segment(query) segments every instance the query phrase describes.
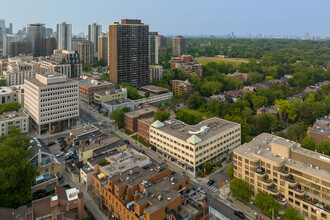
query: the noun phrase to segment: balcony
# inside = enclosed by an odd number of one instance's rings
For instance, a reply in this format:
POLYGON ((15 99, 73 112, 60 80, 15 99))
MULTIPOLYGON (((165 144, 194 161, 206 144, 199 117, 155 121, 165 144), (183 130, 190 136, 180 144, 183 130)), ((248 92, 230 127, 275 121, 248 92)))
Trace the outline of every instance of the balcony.
POLYGON ((330 213, 330 206, 328 206, 325 204, 320 202, 316 199, 313 199, 307 196, 300 196, 296 197, 307 203, 311 205, 324 210, 329 213, 330 213))
POLYGON ((279 195, 280 191, 277 190, 275 185, 273 185, 269 187, 266 188, 269 190, 270 194, 274 195, 275 196, 279 195))
POLYGON ((299 196, 304 196, 305 192, 305 191, 300 189, 297 187, 288 187, 293 190, 294 190, 295 193, 299 196))
POLYGON ((263 177, 264 176, 267 174, 264 172, 265 171, 260 168, 257 168, 256 171, 257 174, 263 177))
POLYGON ((287 204, 287 200, 281 195, 280 196, 276 196, 275 199, 279 204, 283 206, 287 204))
POLYGON ((291 175, 290 177, 286 177, 285 179, 288 183, 289 186, 293 187, 297 185, 297 181, 293 179, 293 178, 291 175))
POLYGON ((279 171, 282 175, 286 177, 290 175, 290 172, 284 168, 280 168, 282 169, 279 169, 279 171))
POLYGON ((262 180, 267 186, 271 186, 273 183, 273 181, 272 180, 267 178, 263 178, 262 180))

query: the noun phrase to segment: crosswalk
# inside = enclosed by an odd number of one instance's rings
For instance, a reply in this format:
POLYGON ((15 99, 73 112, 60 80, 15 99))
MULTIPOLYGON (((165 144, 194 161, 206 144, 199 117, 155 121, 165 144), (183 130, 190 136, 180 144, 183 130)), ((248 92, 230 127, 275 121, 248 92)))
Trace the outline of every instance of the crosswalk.
POLYGON ((205 180, 201 180, 197 182, 200 184, 204 189, 204 187, 208 189, 209 190, 210 190, 215 193, 219 192, 219 189, 217 188, 213 185, 209 186, 207 185, 207 181, 205 180))

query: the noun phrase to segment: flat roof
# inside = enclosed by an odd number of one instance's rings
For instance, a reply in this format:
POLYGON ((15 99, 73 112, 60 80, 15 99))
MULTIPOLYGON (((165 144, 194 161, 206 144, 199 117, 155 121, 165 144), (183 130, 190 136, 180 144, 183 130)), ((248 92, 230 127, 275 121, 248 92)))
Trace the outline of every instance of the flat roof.
POLYGON ((17 111, 19 112, 13 111, 9 112, 6 112, 0 115, 0 122, 2 122, 15 119, 16 118, 24 117, 28 117, 28 115, 22 111, 17 111))
MULTIPOLYGON (((33 79, 25 79, 25 81, 29 81, 31 83, 39 87, 45 87, 50 86, 63 84, 74 83, 78 83, 77 81, 67 78, 65 82, 61 82, 50 84, 48 85, 41 82, 35 78, 33 79)), ((62 73, 61 76, 63 76, 62 73)))
POLYGON ((296 152, 308 157, 314 160, 319 160, 323 162, 330 162, 330 157, 326 156, 322 154, 307 150, 308 149, 301 148, 299 143, 294 142, 281 137, 266 133, 262 133, 256 137, 250 142, 242 145, 234 150, 234 153, 236 153, 254 160, 258 160, 258 157, 262 157, 275 162, 282 163, 285 165, 296 168, 296 169, 330 180, 330 172, 319 168, 317 171, 315 166, 310 167, 305 163, 301 161, 294 160, 291 158, 286 158, 280 155, 272 153, 271 148, 272 148, 271 143, 273 142, 280 145, 290 148, 291 152, 296 152))
POLYGON ((188 125, 181 121, 175 119, 171 119, 167 121, 163 122, 164 126, 157 128, 159 130, 170 135, 182 140, 185 141, 194 135, 201 139, 201 143, 202 142, 219 134, 223 132, 227 132, 228 130, 236 127, 240 127, 240 124, 222 119, 215 117, 208 119, 203 121, 198 124, 194 125, 188 125))
POLYGON ((90 80, 82 82, 81 83, 80 81, 79 86, 88 87, 86 88, 94 87, 98 87, 107 85, 111 85, 112 87, 112 83, 104 81, 94 80, 90 80))
POLYGON ((149 105, 148 106, 143 108, 132 111, 125 113, 125 115, 126 115, 133 118, 138 117, 140 115, 148 113, 157 111, 157 107, 149 105))
POLYGON ((103 102, 103 104, 110 105, 118 105, 126 103, 134 103, 134 101, 127 99, 117 99, 119 100, 114 100, 106 102, 103 102))
MULTIPOLYGON (((84 146, 84 151, 92 150, 93 149, 107 146, 108 145, 116 142, 122 139, 114 135, 110 137, 104 136, 98 138, 100 138, 100 142, 97 141, 97 139, 93 139, 87 146, 84 146)), ((80 144, 79 147, 81 147, 80 144)))
POLYGON ((153 85, 149 85, 145 86, 138 88, 140 89, 152 92, 154 93, 163 92, 169 91, 169 89, 153 85))
POLYGON ((138 119, 138 121, 141 121, 145 123, 150 125, 154 122, 154 118, 152 117, 150 118, 146 118, 138 119))
POLYGON ((97 92, 93 93, 101 96, 104 96, 108 94, 106 93, 113 94, 123 93, 125 92, 121 90, 123 89, 109 89, 111 90, 97 92))
POLYGON ((92 125, 85 125, 81 127, 70 131, 70 135, 75 137, 79 136, 99 130, 96 126, 92 125))
POLYGON ((0 87, 0 95, 5 95, 13 92, 13 90, 11 88, 7 87, 0 87))
POLYGON ((314 125, 310 131, 323 135, 325 135, 329 136, 330 132, 330 116, 324 116, 317 120, 316 121, 314 125))

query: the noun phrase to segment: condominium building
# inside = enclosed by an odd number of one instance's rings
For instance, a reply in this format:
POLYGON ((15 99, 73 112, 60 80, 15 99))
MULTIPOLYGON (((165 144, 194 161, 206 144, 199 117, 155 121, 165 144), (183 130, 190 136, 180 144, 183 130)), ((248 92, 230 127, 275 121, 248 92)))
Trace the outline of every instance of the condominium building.
POLYGON ((158 81, 161 81, 163 77, 163 67, 159 65, 149 65, 150 74, 149 77, 149 81, 151 84, 154 79, 158 81))
POLYGON ((29 116, 25 113, 21 111, 17 112, 13 111, 14 112, 6 112, 1 115, 0 116, 0 136, 6 135, 7 136, 12 126, 16 126, 20 131, 22 135, 28 134, 29 130, 29 116))
POLYGON ((108 91, 114 88, 113 84, 109 82, 93 80, 89 80, 79 83, 79 87, 80 101, 81 101, 86 104, 92 104, 94 101, 94 93, 97 92, 103 92, 108 91))
POLYGON ((330 219, 330 170, 329 165, 330 161, 330 157, 300 147, 300 144, 271 134, 263 133, 256 137, 251 141, 234 150, 234 173, 235 177, 247 181, 250 185, 255 196, 259 190, 274 196, 275 200, 279 203, 282 211, 288 205, 293 207, 299 211, 306 219, 330 219))
POLYGON ((34 67, 34 65, 30 63, 20 61, 20 60, 15 61, 17 62, 10 62, 7 67, 7 70, 2 72, 6 79, 7 86, 20 85, 24 84, 26 79, 31 79, 35 78, 36 73, 34 67))
POLYGON ((108 216, 112 215, 117 219, 147 220, 160 219, 199 219, 201 220, 208 219, 208 207, 206 204, 206 197, 202 197, 198 198, 194 196, 195 192, 187 193, 190 188, 190 179, 186 175, 174 174, 168 169, 166 164, 153 164, 144 167, 136 166, 128 170, 109 176, 104 172, 101 171, 93 175, 92 193, 100 200, 100 208, 108 210, 108 216))
POLYGON ((127 99, 127 89, 125 88, 122 88, 118 89, 112 89, 107 91, 99 92, 95 92, 94 95, 94 102, 99 105, 103 103, 112 101, 114 100, 127 99))
POLYGON ((192 85, 188 80, 184 81, 180 80, 172 80, 171 82, 172 86, 172 90, 174 94, 180 94, 178 93, 182 94, 184 92, 189 96, 192 90, 192 85))
POLYGON ((314 140, 316 145, 318 145, 321 141, 330 140, 330 115, 327 115, 316 120, 316 121, 312 127, 309 127, 307 132, 308 136, 311 136, 314 140))
POLYGON ((11 88, 7 87, 0 87, 0 105, 4 103, 12 102, 16 101, 16 98, 14 92, 11 88))
POLYGON ((9 45, 9 56, 11 57, 15 57, 21 55, 27 55, 29 52, 29 47, 28 42, 18 41, 14 42, 10 42, 9 45))
POLYGON ((55 49, 56 51, 57 46, 56 42, 56 38, 52 37, 48 37, 46 38, 42 38, 41 45, 41 56, 51 56, 53 53, 55 49))
POLYGON ((158 64, 158 46, 158 32, 149 32, 149 63, 156 64, 158 64))
POLYGON ((203 121, 196 125, 188 125, 181 121, 173 119, 163 122, 157 121, 150 125, 150 140, 151 148, 165 157, 170 159, 176 164, 194 175, 203 168, 206 162, 215 163, 228 156, 231 151, 241 145, 241 128, 240 124, 213 117, 203 121))
MULTIPOLYGON (((94 24, 88 25, 88 40, 93 43, 93 51, 95 52, 95 56, 97 56, 98 48, 98 38, 102 33, 102 25, 97 25, 96 23, 92 23, 94 24)), ((94 54, 93 55, 94 57, 94 54)))
POLYGON ((161 35, 159 35, 158 38, 158 51, 159 55, 161 55, 166 56, 167 54, 167 38, 161 35))
POLYGON ((196 73, 200 79, 202 76, 203 66, 196 61, 195 61, 191 55, 183 55, 179 57, 172 57, 171 60, 171 69, 175 69, 177 68, 182 69, 185 73, 186 76, 190 76, 192 72, 193 73, 196 73))
POLYGON ((185 54, 186 52, 186 39, 182 36, 179 35, 179 36, 174 37, 173 40, 172 45, 173 43, 173 52, 172 50, 173 56, 178 56, 178 57, 185 54))
POLYGON ((11 34, 6 34, 4 35, 3 36, 2 42, 3 48, 2 46, 3 52, 2 50, 3 54, 3 57, 5 57, 9 56, 11 52, 10 49, 10 43, 13 42, 17 41, 17 37, 15 35, 11 34))
POLYGON ((45 24, 41 24, 37 23, 38 24, 28 24, 27 31, 27 38, 29 45, 29 52, 33 54, 36 57, 41 56, 41 39, 44 38, 45 38, 45 24))
POLYGON ((51 55, 51 57, 40 63, 40 73, 55 72, 61 73, 65 75, 70 78, 72 78, 79 77, 82 73, 82 62, 80 61, 80 57, 77 51, 57 50, 55 50, 53 55, 51 55))
POLYGON ((43 134, 47 132, 53 133, 64 128, 71 127, 75 121, 75 118, 79 116, 79 99, 78 82, 67 78, 64 74, 54 73, 37 74, 35 79, 26 80, 25 85, 25 99, 24 103, 25 109, 29 116, 32 127, 36 130, 38 134, 43 134))
POLYGON ((57 49, 60 50, 71 50, 72 44, 71 46, 72 32, 72 24, 68 24, 64 22, 60 24, 57 24, 57 49))
POLYGON ((106 63, 107 61, 108 63, 108 34, 109 36, 108 32, 106 32, 100 36, 98 36, 98 51, 97 49, 98 55, 98 60, 104 59, 106 63))
POLYGON ((148 65, 149 55, 149 26, 144 24, 140 20, 122 19, 120 25, 118 21, 109 25, 109 51, 108 55, 109 75, 110 81, 116 85, 122 83, 129 83, 133 87, 138 88, 148 84, 149 80, 149 69, 148 65))
POLYGON ((88 40, 83 39, 79 38, 73 38, 72 41, 72 50, 77 51, 79 55, 80 59, 80 60, 82 63, 86 63, 93 64, 94 62, 94 43, 88 40))

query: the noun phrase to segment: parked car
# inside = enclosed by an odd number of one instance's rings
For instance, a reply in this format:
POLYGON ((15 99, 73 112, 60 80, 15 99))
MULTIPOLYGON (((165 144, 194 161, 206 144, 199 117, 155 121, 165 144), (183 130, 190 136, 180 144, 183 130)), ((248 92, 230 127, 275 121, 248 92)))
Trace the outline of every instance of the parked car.
POLYGON ((64 155, 64 152, 61 152, 55 156, 58 157, 56 158, 60 157, 64 155))
POLYGON ((214 184, 216 182, 213 180, 209 180, 207 183, 208 186, 210 186, 214 184))
POLYGON ((54 141, 51 141, 47 143, 47 145, 48 147, 56 144, 55 143, 54 141))
POLYGON ((235 210, 234 213, 234 215, 238 216, 239 218, 244 219, 245 217, 245 216, 242 212, 235 210))

